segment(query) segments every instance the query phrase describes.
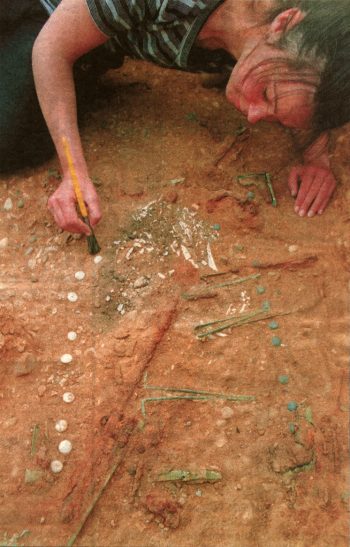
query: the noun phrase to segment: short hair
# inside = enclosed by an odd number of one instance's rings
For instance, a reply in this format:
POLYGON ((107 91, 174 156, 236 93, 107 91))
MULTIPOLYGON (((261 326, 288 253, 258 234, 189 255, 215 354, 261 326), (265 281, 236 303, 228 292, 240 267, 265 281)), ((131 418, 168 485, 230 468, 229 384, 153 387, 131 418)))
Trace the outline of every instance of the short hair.
POLYGON ((315 105, 312 121, 312 129, 317 134, 330 129, 341 126, 350 120, 350 0, 276 0, 275 6, 269 14, 269 20, 273 20, 276 15, 289 8, 298 7, 305 13, 304 19, 283 36, 277 46, 292 51, 303 62, 307 65, 317 67, 320 79, 314 99, 315 105))

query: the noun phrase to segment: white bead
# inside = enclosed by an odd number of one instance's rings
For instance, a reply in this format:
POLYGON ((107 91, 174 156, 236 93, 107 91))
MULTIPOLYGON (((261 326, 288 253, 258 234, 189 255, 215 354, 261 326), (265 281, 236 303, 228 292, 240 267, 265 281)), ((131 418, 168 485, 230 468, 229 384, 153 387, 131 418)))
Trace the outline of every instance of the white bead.
POLYGON ((74 292, 69 292, 67 296, 68 300, 71 302, 76 302, 78 299, 78 295, 74 292))
POLYGON ((67 335, 67 338, 71 341, 72 341, 76 340, 77 336, 77 333, 74 331, 69 331, 67 335))
POLYGON ((73 359, 72 355, 68 354, 63 354, 60 358, 61 363, 66 364, 70 363, 73 359))
POLYGON ((104 258, 100 255, 96 255, 94 258, 94 263, 96 264, 100 263, 103 259, 104 258))
POLYGON ((64 440, 59 443, 58 448, 59 452, 63 454, 68 454, 71 452, 72 448, 72 443, 68 440, 64 440))
POLYGON ((57 473, 61 472, 63 468, 63 464, 61 461, 57 460, 53 460, 50 465, 51 470, 53 473, 57 473))
POLYGON ((55 427, 56 431, 61 432, 63 432, 67 429, 68 425, 66 420, 62 419, 61 419, 56 422, 55 427))
POLYGON ((75 399, 75 397, 73 393, 69 392, 65 392, 63 395, 63 401, 67 403, 72 403, 75 399))
POLYGON ((77 271, 75 274, 75 278, 80 281, 81 279, 82 281, 85 277, 85 272, 81 271, 77 271))

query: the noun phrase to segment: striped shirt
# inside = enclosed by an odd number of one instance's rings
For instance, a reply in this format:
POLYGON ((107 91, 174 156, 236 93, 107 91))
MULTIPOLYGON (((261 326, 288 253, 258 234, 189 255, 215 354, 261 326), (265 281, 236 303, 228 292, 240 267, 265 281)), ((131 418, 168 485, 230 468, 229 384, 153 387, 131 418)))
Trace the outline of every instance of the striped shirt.
MULTIPOLYGON (((99 29, 110 38, 106 45, 109 51, 121 50, 130 57, 149 61, 165 67, 174 68, 190 71, 220 72, 235 62, 224 50, 208 50, 199 48, 194 44, 201 29, 211 14, 224 0, 85 0, 92 18, 99 29)), ((50 15, 60 2, 60 0, 39 0, 50 15)))

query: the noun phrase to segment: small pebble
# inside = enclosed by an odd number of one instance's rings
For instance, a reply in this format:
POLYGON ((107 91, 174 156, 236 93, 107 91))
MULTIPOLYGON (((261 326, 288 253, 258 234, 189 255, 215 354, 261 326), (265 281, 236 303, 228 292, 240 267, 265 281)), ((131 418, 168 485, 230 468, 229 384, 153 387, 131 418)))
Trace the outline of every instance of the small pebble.
POLYGON ((59 452, 63 454, 68 454, 71 452, 72 448, 72 443, 68 440, 63 440, 59 443, 58 448, 59 452))
POLYGON ((257 294, 264 294, 266 289, 262 286, 257 286, 256 289, 257 294))
MULTIPOLYGON (((27 469, 29 468, 25 469, 25 477, 24 479, 26 484, 33 484, 40 480, 42 478, 43 472, 39 470, 35 469, 27 469)), ((10 545, 7 543, 5 543, 5 545, 10 545)))
POLYGON ((215 442, 215 446, 217 446, 219 448, 223 447, 227 442, 227 440, 225 436, 220 436, 222 437, 217 438, 215 442))
POLYGON ((251 191, 250 191, 248 192, 247 193, 246 198, 249 202, 250 201, 254 200, 255 196, 255 193, 251 191))
POLYGON ((75 397, 73 393, 69 392, 65 392, 62 397, 64 402, 68 403, 72 403, 75 399, 75 397))
POLYGON ((25 204, 25 203, 23 199, 19 199, 21 200, 18 200, 17 205, 18 208, 23 208, 25 204))
POLYGON ((271 321, 268 325, 268 326, 271 330, 275 330, 279 328, 279 324, 275 321, 271 321))
POLYGON ((69 331, 67 335, 68 340, 73 341, 75 341, 77 337, 77 333, 74 331, 69 331))
POLYGON ((61 363, 66 364, 68 364, 72 362, 73 358, 71 354, 63 354, 60 358, 61 363))
POLYGON ((273 336, 272 339, 272 345, 276 347, 281 346, 282 341, 281 340, 278 336, 273 336))
POLYGON ((112 296, 108 295, 105 297, 105 301, 107 302, 111 301, 111 297, 112 296))
POLYGON ((296 245, 291 245, 288 247, 288 251, 291 253, 293 253, 297 251, 298 250, 298 246, 296 245))
POLYGON ((66 420, 62 419, 61 419, 56 422, 55 427, 56 431, 61 432, 63 432, 67 429, 68 425, 66 420))
POLYGON ((226 419, 231 418, 233 416, 234 412, 232 408, 226 406, 226 407, 223 408, 221 412, 223 418, 226 419))
POLYGON ((289 431, 294 434, 296 432, 296 428, 294 423, 289 423, 289 431))
POLYGON ((196 490, 195 494, 197 497, 201 497, 202 496, 202 492, 199 488, 198 490, 196 490))
POLYGON ((46 391, 46 386, 44 385, 40 385, 37 390, 39 397, 42 397, 46 391))
POLYGON ((100 263, 103 259, 104 258, 100 255, 96 255, 94 258, 94 263, 96 264, 100 263))
POLYGON ((78 299, 78 295, 74 292, 69 292, 67 296, 67 299, 71 302, 76 302, 78 299))
POLYGON ((57 473, 61 472, 63 468, 63 464, 61 461, 57 460, 53 460, 50 465, 51 470, 53 473, 57 473))
POLYGON ((139 278, 134 282, 133 286, 135 289, 142 288, 148 285, 150 281, 149 280, 147 277, 143 276, 139 278))
POLYGON ((287 407, 289 411, 293 411, 297 410, 298 406, 298 404, 294 401, 290 401, 287 405, 287 407))
POLYGON ((262 304, 262 310, 265 311, 269 311, 271 306, 270 307, 270 302, 266 300, 262 304))
POLYGON ((74 275, 76 279, 80 281, 84 279, 85 277, 85 272, 81 271, 76 271, 74 275))
POLYGON ((7 198, 5 201, 4 205, 3 207, 5 211, 9 211, 12 210, 13 206, 13 204, 11 198, 7 198))
POLYGON ((7 247, 8 243, 8 238, 6 237, 0 240, 0 249, 3 249, 7 247))
POLYGON ((281 375, 278 378, 278 380, 281 384, 286 385, 284 384, 288 384, 289 380, 289 379, 288 375, 281 375))
POLYGON ((219 231, 220 231, 221 227, 220 224, 216 223, 217 224, 213 224, 212 227, 214 230, 219 231))

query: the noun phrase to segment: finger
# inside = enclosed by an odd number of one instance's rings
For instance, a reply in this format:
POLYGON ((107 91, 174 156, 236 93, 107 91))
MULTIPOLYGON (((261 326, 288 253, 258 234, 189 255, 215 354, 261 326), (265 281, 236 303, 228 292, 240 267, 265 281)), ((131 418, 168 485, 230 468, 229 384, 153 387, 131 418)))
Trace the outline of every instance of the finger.
POLYGON ((64 225, 62 226, 64 230, 73 233, 82 233, 88 236, 91 235, 91 231, 87 225, 80 219, 79 220, 78 215, 75 219, 69 218, 70 219, 65 218, 64 221, 64 225))
POLYGON ((48 207, 50 211, 53 215, 56 223, 61 228, 66 231, 74 233, 83 233, 90 236, 90 230, 88 226, 78 217, 75 207, 75 202, 67 201, 64 203, 60 200, 54 195, 48 200, 48 207))
POLYGON ((333 193, 336 186, 336 181, 332 179, 330 180, 326 180, 323 184, 309 212, 310 216, 312 216, 317 213, 317 214, 321 215, 327 206, 328 203, 331 198, 333 193))
POLYGON ((63 229, 62 225, 64 222, 64 217, 60 207, 58 201, 55 197, 56 196, 51 196, 48 201, 47 206, 48 209, 53 217, 56 224, 63 229))
POLYGON ((59 227, 63 229, 64 219, 62 212, 59 207, 55 209, 50 210, 50 211, 53 216, 55 222, 58 226, 59 227))
POLYGON ((296 166, 291 169, 288 180, 288 184, 292 197, 294 197, 297 195, 299 186, 299 177, 301 169, 300 166, 296 166))
POLYGON ((325 182, 323 183, 309 210, 308 215, 308 217, 313 217, 317 212, 319 215, 321 210, 321 213, 328 202, 330 198, 330 195, 328 195, 325 182))
POLYGON ((99 201, 96 195, 94 198, 92 199, 87 200, 86 204, 87 204, 89 216, 89 220, 92 226, 95 226, 100 220, 102 216, 100 209, 99 201))
POLYGON ((314 172, 309 170, 308 171, 304 171, 302 181, 298 193, 295 204, 295 209, 294 207, 295 212, 299 214, 300 216, 304 216, 306 212, 303 206, 304 202, 313 183, 314 177, 314 172))
POLYGON ((313 204, 318 195, 323 184, 319 177, 315 177, 311 184, 302 204, 301 202, 299 213, 300 216, 304 216, 308 212, 310 208, 313 204))

